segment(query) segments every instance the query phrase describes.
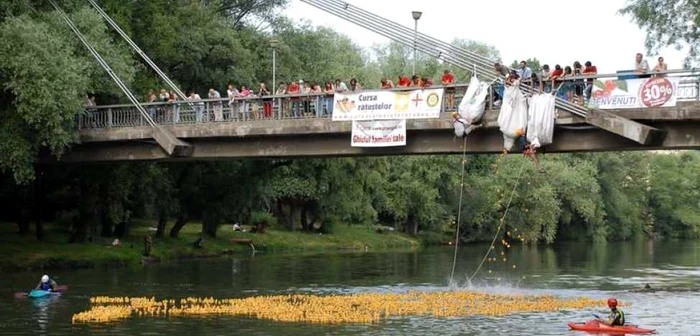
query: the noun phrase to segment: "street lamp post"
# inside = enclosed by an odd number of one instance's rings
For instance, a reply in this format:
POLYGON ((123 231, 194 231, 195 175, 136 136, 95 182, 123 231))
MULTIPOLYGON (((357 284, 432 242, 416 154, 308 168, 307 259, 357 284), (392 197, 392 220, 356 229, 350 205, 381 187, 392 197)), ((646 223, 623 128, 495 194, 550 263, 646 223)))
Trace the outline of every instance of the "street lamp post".
POLYGON ((269 42, 272 49, 272 84, 271 88, 273 91, 276 90, 276 48, 279 42, 275 39, 271 39, 269 42))
MULTIPOLYGON (((275 39, 270 39, 269 43, 272 50, 272 79, 271 94, 276 94, 276 49, 279 42, 275 39)), ((278 112, 277 113, 279 120, 282 116, 282 111, 281 102, 275 105, 275 100, 273 99, 272 107, 273 109, 272 113, 274 113, 274 109, 277 108, 278 112)))
POLYGON ((417 49, 417 33, 418 21, 421 17, 422 16, 422 12, 418 11, 412 11, 412 16, 415 21, 414 39, 413 66, 413 75, 416 75, 417 49))

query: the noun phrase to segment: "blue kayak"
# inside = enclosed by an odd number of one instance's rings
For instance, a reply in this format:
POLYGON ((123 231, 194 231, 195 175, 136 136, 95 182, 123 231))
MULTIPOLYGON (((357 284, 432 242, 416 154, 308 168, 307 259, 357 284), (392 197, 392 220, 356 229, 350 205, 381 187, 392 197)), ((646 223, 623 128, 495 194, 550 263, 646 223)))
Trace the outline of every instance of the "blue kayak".
POLYGON ((60 295, 60 293, 58 292, 47 291, 41 290, 32 290, 28 295, 29 298, 38 298, 55 295, 60 295))

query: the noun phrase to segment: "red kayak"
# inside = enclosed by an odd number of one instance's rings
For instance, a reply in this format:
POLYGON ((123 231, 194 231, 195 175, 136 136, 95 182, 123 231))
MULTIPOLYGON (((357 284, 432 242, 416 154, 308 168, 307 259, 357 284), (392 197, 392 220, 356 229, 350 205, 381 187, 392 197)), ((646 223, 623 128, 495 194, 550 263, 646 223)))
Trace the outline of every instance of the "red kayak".
POLYGON ((593 320, 588 322, 582 323, 575 323, 571 322, 567 324, 571 329, 581 331, 601 333, 629 334, 651 334, 656 332, 652 329, 646 329, 640 328, 636 326, 631 325, 619 326, 608 326, 597 321, 593 320))

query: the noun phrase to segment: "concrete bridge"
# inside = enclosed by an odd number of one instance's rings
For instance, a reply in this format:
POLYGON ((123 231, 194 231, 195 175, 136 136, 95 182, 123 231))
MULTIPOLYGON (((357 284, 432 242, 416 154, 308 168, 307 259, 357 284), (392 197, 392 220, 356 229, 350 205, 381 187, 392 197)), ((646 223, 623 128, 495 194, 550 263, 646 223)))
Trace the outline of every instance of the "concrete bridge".
MULTIPOLYGON (((247 158, 314 157, 425 154, 454 154, 462 152, 462 140, 454 138, 451 112, 455 109, 444 104, 440 119, 407 120, 407 145, 400 147, 362 148, 350 146, 351 122, 334 122, 322 111, 324 95, 310 95, 287 96, 242 99, 229 106, 228 100, 203 100, 191 104, 144 104, 160 127, 194 147, 190 157, 175 157, 168 155, 153 139, 153 129, 147 125, 134 107, 129 105, 118 105, 91 107, 78 121, 81 142, 60 158, 61 162, 125 161, 132 160, 169 160, 247 158), (274 109, 266 117, 263 105, 274 102, 274 109), (214 110, 223 112, 223 120, 214 121, 214 110)), ((558 110, 553 144, 543 147, 544 152, 573 152, 678 149, 700 148, 700 106, 697 83, 693 82, 680 88, 678 106, 665 108, 605 110, 623 120, 633 120, 660 130, 661 136, 644 144, 618 135, 627 131, 625 122, 609 125, 613 129, 619 129, 618 134, 591 125, 591 119, 606 118, 592 111, 585 117, 558 110)), ((491 107, 482 119, 484 127, 471 134, 467 142, 467 153, 500 153, 503 149, 503 139, 496 122, 499 111, 491 107)), ((466 89, 466 85, 456 85, 456 105, 466 89)))

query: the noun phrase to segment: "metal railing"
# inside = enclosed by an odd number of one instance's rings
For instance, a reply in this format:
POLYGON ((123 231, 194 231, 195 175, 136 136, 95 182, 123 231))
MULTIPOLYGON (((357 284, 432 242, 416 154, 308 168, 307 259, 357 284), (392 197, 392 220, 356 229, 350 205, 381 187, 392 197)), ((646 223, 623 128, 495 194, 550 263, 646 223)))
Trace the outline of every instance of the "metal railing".
MULTIPOLYGON (((193 101, 169 103, 165 102, 141 104, 156 123, 162 125, 185 125, 211 123, 225 123, 255 121, 272 121, 302 119, 318 119, 331 118, 333 107, 334 94, 326 93, 311 93, 307 94, 254 96, 244 98, 226 99, 204 99, 193 101)), ((147 126, 146 122, 133 105, 107 105, 103 106, 89 106, 77 119, 79 129, 96 129, 118 127, 132 127, 147 126)), ((438 88, 444 88, 445 92, 443 96, 442 110, 447 112, 456 111, 459 104, 466 91, 468 84, 455 84, 447 86, 430 86, 431 89, 438 88)), ((420 88, 398 88, 383 90, 363 90, 360 92, 385 91, 412 91, 420 88)))
MULTIPOLYGON (((151 117, 158 125, 184 125, 257 121, 271 121, 305 119, 330 119, 333 109, 333 94, 319 93, 276 95, 257 97, 237 98, 232 101, 225 99, 205 99, 194 101, 168 103, 164 102, 154 103, 141 103, 151 117)), ((135 106, 125 104, 87 107, 85 111, 76 118, 79 129, 94 129, 147 126, 148 123, 135 106)), ((669 71, 662 74, 668 77, 681 77, 677 93, 677 101, 700 101, 700 73, 693 71, 683 71, 669 71)), ((447 86, 433 86, 429 88, 446 88, 441 104, 444 112, 456 111, 467 89, 467 84, 461 83, 447 86)), ((603 74, 565 78, 561 81, 572 81, 590 79, 617 78, 623 74, 603 74)), ((494 109, 494 96, 492 92, 487 99, 487 109, 494 109)), ((418 89, 414 87, 389 89, 389 91, 408 91, 418 89)), ((388 90, 364 90, 361 92, 384 91, 388 90)))

